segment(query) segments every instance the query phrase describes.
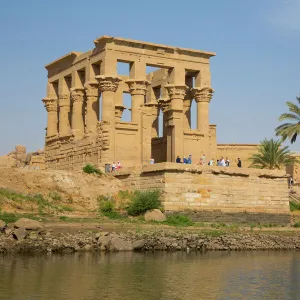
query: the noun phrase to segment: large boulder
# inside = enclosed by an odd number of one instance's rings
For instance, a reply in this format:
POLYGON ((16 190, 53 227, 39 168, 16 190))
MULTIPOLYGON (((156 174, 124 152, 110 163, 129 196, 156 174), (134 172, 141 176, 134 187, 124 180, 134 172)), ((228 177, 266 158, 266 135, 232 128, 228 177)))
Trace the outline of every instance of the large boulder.
POLYGON ((19 228, 15 230, 14 229, 13 236, 14 238, 18 240, 22 240, 27 236, 27 232, 25 228, 19 228))
POLYGON ((20 219, 14 223, 14 227, 17 228, 24 228, 30 230, 37 230, 42 228, 43 227, 42 223, 38 221, 25 218, 22 218, 20 219))
POLYGON ((100 236, 98 240, 98 244, 102 246, 106 247, 110 244, 111 238, 110 236, 100 236))
POLYGON ((162 222, 166 220, 166 216, 158 209, 153 209, 155 210, 150 210, 146 212, 144 216, 146 222, 147 221, 155 221, 162 222))
POLYGON ((118 237, 113 237, 110 242, 110 250, 117 251, 130 251, 132 250, 132 246, 131 243, 124 240, 118 237))
POLYGON ((133 250, 141 250, 145 245, 145 241, 143 240, 137 240, 133 242, 132 245, 133 250))

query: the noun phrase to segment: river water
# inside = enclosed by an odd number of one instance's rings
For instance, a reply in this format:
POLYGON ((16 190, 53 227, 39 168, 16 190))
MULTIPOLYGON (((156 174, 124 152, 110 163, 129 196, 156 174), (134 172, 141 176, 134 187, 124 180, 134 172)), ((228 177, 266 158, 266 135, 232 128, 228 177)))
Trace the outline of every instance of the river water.
POLYGON ((93 300, 97 299, 118 300, 127 300, 143 299, 147 300, 212 299, 300 299, 300 252, 286 251, 257 251, 253 252, 214 252, 198 253, 194 252, 186 253, 180 252, 168 253, 164 252, 148 253, 127 253, 93 254, 89 253, 36 255, 0 255, 0 299, 8 300, 12 299, 21 300, 29 299, 48 300, 72 299, 93 300))

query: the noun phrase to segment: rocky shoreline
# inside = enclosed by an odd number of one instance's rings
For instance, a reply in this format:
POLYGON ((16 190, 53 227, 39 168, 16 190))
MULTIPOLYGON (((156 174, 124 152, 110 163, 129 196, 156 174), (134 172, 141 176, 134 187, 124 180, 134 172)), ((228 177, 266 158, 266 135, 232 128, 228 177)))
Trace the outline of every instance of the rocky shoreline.
POLYGON ((2 226, 2 233, 0 233, 0 253, 31 253, 40 252, 68 253, 84 251, 101 251, 105 252, 122 251, 195 251, 218 250, 226 251, 243 250, 295 250, 300 249, 300 234, 288 235, 281 235, 268 233, 246 232, 219 232, 215 230, 213 234, 204 232, 194 233, 175 230, 162 230, 139 232, 132 230, 123 233, 107 232, 102 231, 94 232, 58 233, 54 233, 49 230, 45 230, 41 224, 37 221, 23 222, 19 220, 14 225, 10 224, 2 226))

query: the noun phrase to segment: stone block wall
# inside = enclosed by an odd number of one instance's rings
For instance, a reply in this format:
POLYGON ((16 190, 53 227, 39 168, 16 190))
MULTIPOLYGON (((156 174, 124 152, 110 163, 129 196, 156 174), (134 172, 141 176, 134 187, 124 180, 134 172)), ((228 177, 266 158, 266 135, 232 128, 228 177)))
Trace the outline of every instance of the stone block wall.
POLYGON ((164 206, 167 213, 174 213, 179 212, 190 215, 195 220, 202 221, 239 223, 244 222, 248 223, 271 224, 286 224, 290 222, 290 217, 288 191, 287 177, 284 171, 273 171, 231 167, 227 168, 223 167, 214 167, 190 165, 190 166, 172 163, 159 163, 161 164, 148 165, 141 168, 133 168, 121 171, 115 175, 118 178, 130 189, 144 190, 153 189, 161 189, 164 206))

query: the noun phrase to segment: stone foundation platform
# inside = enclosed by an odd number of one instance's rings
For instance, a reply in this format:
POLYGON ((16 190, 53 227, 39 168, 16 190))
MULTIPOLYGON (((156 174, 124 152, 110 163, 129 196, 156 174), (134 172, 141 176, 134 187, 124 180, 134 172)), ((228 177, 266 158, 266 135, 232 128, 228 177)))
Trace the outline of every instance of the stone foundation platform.
POLYGON ((291 219, 289 204, 287 174, 283 171, 276 171, 231 167, 215 167, 191 165, 185 165, 173 163, 159 163, 152 165, 146 165, 142 167, 128 168, 114 174, 119 179, 123 182, 128 189, 135 190, 142 190, 157 189, 161 190, 163 203, 166 213, 179 213, 188 215, 195 221, 206 222, 262 224, 289 224, 291 219))

